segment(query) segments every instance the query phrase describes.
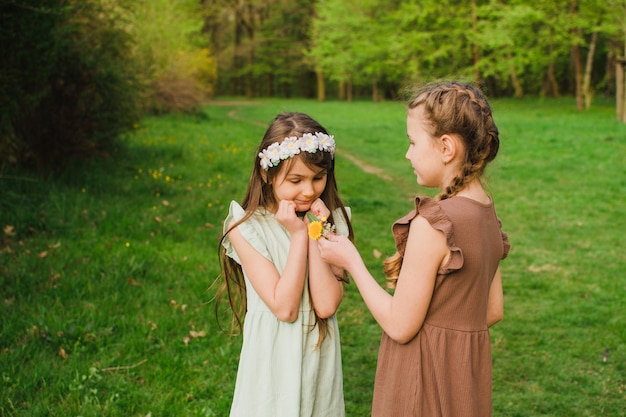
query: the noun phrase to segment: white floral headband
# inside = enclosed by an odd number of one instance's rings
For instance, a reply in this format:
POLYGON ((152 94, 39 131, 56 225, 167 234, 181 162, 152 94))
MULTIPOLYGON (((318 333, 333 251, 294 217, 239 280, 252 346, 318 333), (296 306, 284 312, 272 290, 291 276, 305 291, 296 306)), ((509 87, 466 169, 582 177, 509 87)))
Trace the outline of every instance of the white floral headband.
POLYGON ((266 171, 271 167, 278 166, 281 161, 292 157, 303 151, 311 153, 315 153, 319 150, 328 152, 334 157, 335 145, 334 137, 321 132, 317 132, 313 134, 307 132, 301 137, 286 137, 281 143, 275 142, 258 154, 261 167, 266 171))

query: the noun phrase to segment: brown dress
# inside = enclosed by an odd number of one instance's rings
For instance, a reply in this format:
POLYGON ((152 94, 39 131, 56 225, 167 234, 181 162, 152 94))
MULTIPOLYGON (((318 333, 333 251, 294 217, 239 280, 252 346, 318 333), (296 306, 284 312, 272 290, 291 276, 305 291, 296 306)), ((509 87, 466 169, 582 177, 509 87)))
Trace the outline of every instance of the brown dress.
POLYGON ((425 197, 416 197, 415 202, 416 209, 394 223, 392 229, 398 252, 404 255, 410 222, 418 213, 430 222, 432 227, 444 233, 451 253, 448 262, 439 268, 431 301, 423 326, 415 337, 405 345, 399 344, 383 333, 379 352, 372 410, 372 417, 489 417, 492 412, 492 369, 490 339, 486 318, 489 288, 500 261, 507 256, 510 247, 507 235, 501 231, 501 223, 497 217, 493 204, 484 204, 459 196, 440 201, 425 197))

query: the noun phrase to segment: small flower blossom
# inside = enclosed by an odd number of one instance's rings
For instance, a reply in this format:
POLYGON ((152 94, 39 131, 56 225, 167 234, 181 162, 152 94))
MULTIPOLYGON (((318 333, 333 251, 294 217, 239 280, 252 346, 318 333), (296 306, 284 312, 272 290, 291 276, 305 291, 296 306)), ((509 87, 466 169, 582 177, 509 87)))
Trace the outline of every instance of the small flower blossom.
POLYGON ((318 138, 312 134, 308 133, 304 134, 300 141, 300 146, 302 150, 312 153, 315 153, 318 149, 320 142, 318 138))
POLYGON ((325 151, 329 152, 334 153, 335 149, 335 143, 334 138, 332 135, 330 136, 318 133, 316 133, 317 137, 319 141, 319 149, 325 151))
POLYGON ((308 234, 311 239, 317 240, 322 237, 326 238, 330 233, 334 233, 336 227, 329 222, 328 222, 326 216, 319 219, 314 215, 308 211, 307 216, 309 221, 308 234))
POLYGON ((298 142, 298 137, 288 137, 280 144, 280 148, 281 154, 280 159, 286 159, 292 157, 300 153, 300 148, 298 142))

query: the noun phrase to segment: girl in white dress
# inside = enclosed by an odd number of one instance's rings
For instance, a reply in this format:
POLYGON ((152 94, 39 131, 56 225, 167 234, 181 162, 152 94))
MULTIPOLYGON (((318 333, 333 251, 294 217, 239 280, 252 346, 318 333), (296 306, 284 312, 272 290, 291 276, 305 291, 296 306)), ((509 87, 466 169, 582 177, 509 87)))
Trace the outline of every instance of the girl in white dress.
POLYGON ((315 239, 332 226, 335 232, 353 238, 349 208, 345 207, 338 194, 334 168, 335 139, 317 122, 304 113, 280 113, 271 123, 259 147, 247 191, 242 203, 231 202, 228 215, 225 220, 220 255, 224 280, 221 294, 226 294, 238 325, 243 327, 243 341, 230 417, 340 417, 345 416, 339 331, 335 314, 341 301, 347 276, 343 270, 332 267, 322 260, 315 239))

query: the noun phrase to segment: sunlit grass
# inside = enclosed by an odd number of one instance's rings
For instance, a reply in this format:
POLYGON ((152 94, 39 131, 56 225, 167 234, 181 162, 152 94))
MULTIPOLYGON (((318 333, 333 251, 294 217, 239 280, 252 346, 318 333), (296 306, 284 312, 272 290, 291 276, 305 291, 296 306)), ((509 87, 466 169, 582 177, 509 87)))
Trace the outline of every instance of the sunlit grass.
MULTIPOLYGON (((77 162, 65 174, 44 180, 21 172, 4 172, 0 178, 0 283, 2 310, 0 324, 0 416, 96 416, 227 415, 232 396, 241 337, 230 337, 218 328, 214 315, 214 281, 218 275, 217 246, 229 201, 242 199, 259 140, 277 111, 307 111, 329 129, 337 141, 337 174, 341 194, 352 210, 357 243, 373 273, 383 281, 380 257, 393 253, 390 223, 410 209, 413 194, 433 192, 418 188, 404 155, 407 144, 403 103, 320 103, 308 100, 267 100, 250 104, 206 107, 204 115, 146 118, 125 140, 120 153, 103 160, 77 162), (365 172, 354 161, 384 170, 385 178, 365 172)), ((626 287, 624 247, 626 178, 626 126, 616 123, 612 103, 600 102, 588 112, 576 112, 572 99, 550 100, 495 100, 493 104, 502 139, 500 154, 487 175, 499 214, 514 247, 504 264, 505 319, 492 329, 494 365, 494 416, 624 416, 626 383, 625 313, 626 287)), ((369 416, 380 330, 367 311, 354 285, 349 286, 339 311, 347 416, 369 416)))

